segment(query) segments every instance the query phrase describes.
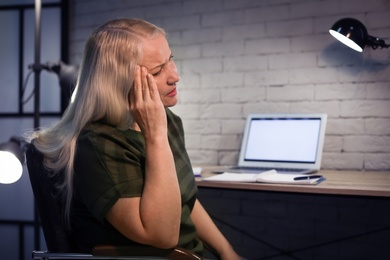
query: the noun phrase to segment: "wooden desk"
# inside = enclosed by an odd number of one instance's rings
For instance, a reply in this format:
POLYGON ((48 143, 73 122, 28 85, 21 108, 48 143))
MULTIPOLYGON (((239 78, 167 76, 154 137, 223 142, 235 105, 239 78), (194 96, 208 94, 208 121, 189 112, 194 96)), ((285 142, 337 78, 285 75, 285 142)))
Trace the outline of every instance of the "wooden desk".
POLYGON ((318 173, 324 176, 326 180, 317 185, 290 185, 274 184, 252 183, 237 183, 202 181, 202 178, 214 175, 211 171, 216 169, 216 167, 202 167, 202 177, 197 179, 197 186, 202 187, 250 190, 275 191, 285 192, 308 193, 324 194, 345 195, 368 196, 390 197, 390 172, 377 172, 355 171, 338 171, 322 170, 318 173))
MULTIPOLYGON (((359 258, 372 259, 390 259, 390 250, 387 245, 390 240, 390 172, 332 171, 324 170, 319 173, 327 179, 317 185, 292 185, 249 183, 237 183, 202 181, 202 178, 197 178, 197 184, 199 188, 198 197, 207 211, 237 251, 247 259, 273 259, 278 256, 284 259, 355 259, 359 258)), ((212 176, 216 167, 202 167, 202 177, 212 176)))

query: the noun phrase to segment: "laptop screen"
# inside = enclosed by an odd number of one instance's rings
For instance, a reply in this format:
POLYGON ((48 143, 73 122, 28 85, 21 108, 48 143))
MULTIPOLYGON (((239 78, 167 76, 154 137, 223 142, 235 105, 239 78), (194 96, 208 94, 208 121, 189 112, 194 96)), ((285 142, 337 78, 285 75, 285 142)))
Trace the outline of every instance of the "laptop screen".
POLYGON ((240 161, 245 166, 252 166, 267 167, 267 164, 272 164, 279 167, 290 167, 296 165, 300 167, 308 166, 318 167, 318 160, 321 160, 326 119, 326 115, 322 114, 310 115, 292 115, 251 115, 248 117, 241 150, 240 161))

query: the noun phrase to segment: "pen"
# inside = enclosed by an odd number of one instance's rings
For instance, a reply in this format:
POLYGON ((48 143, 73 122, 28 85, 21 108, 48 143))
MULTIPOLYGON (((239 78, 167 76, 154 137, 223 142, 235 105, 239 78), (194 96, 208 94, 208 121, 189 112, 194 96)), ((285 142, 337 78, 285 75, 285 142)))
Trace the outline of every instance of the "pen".
POLYGON ((303 176, 295 177, 294 180, 304 180, 313 179, 322 178, 322 175, 314 175, 310 176, 303 176))

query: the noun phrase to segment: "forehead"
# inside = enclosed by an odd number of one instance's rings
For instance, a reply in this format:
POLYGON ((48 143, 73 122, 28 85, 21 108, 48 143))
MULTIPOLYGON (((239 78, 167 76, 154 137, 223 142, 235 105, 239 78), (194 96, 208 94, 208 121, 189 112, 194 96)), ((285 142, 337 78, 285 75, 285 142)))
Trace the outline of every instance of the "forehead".
POLYGON ((159 36, 149 39, 144 39, 142 43, 142 51, 140 59, 139 64, 146 67, 151 68, 155 66, 159 65, 165 62, 169 57, 171 53, 171 51, 169 47, 169 45, 164 35, 159 35, 159 36))

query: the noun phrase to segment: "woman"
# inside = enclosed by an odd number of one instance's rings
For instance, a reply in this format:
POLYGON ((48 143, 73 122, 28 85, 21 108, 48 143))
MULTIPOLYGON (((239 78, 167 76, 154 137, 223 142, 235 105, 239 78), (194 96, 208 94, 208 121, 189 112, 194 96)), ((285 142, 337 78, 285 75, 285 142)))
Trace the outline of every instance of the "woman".
POLYGON ((108 22, 96 30, 87 41, 82 60, 76 89, 72 101, 62 119, 53 127, 35 133, 34 145, 45 157, 45 166, 64 181, 58 186, 65 202, 65 216, 70 225, 71 232, 82 252, 89 252, 95 244, 145 244, 161 248, 182 247, 203 256, 203 244, 207 244, 219 254, 221 259, 240 259, 214 224, 196 197, 197 191, 190 162, 184 144, 184 135, 181 120, 167 108, 176 105, 178 100, 176 84, 180 79, 163 29, 142 20, 134 19, 119 19, 108 22))

